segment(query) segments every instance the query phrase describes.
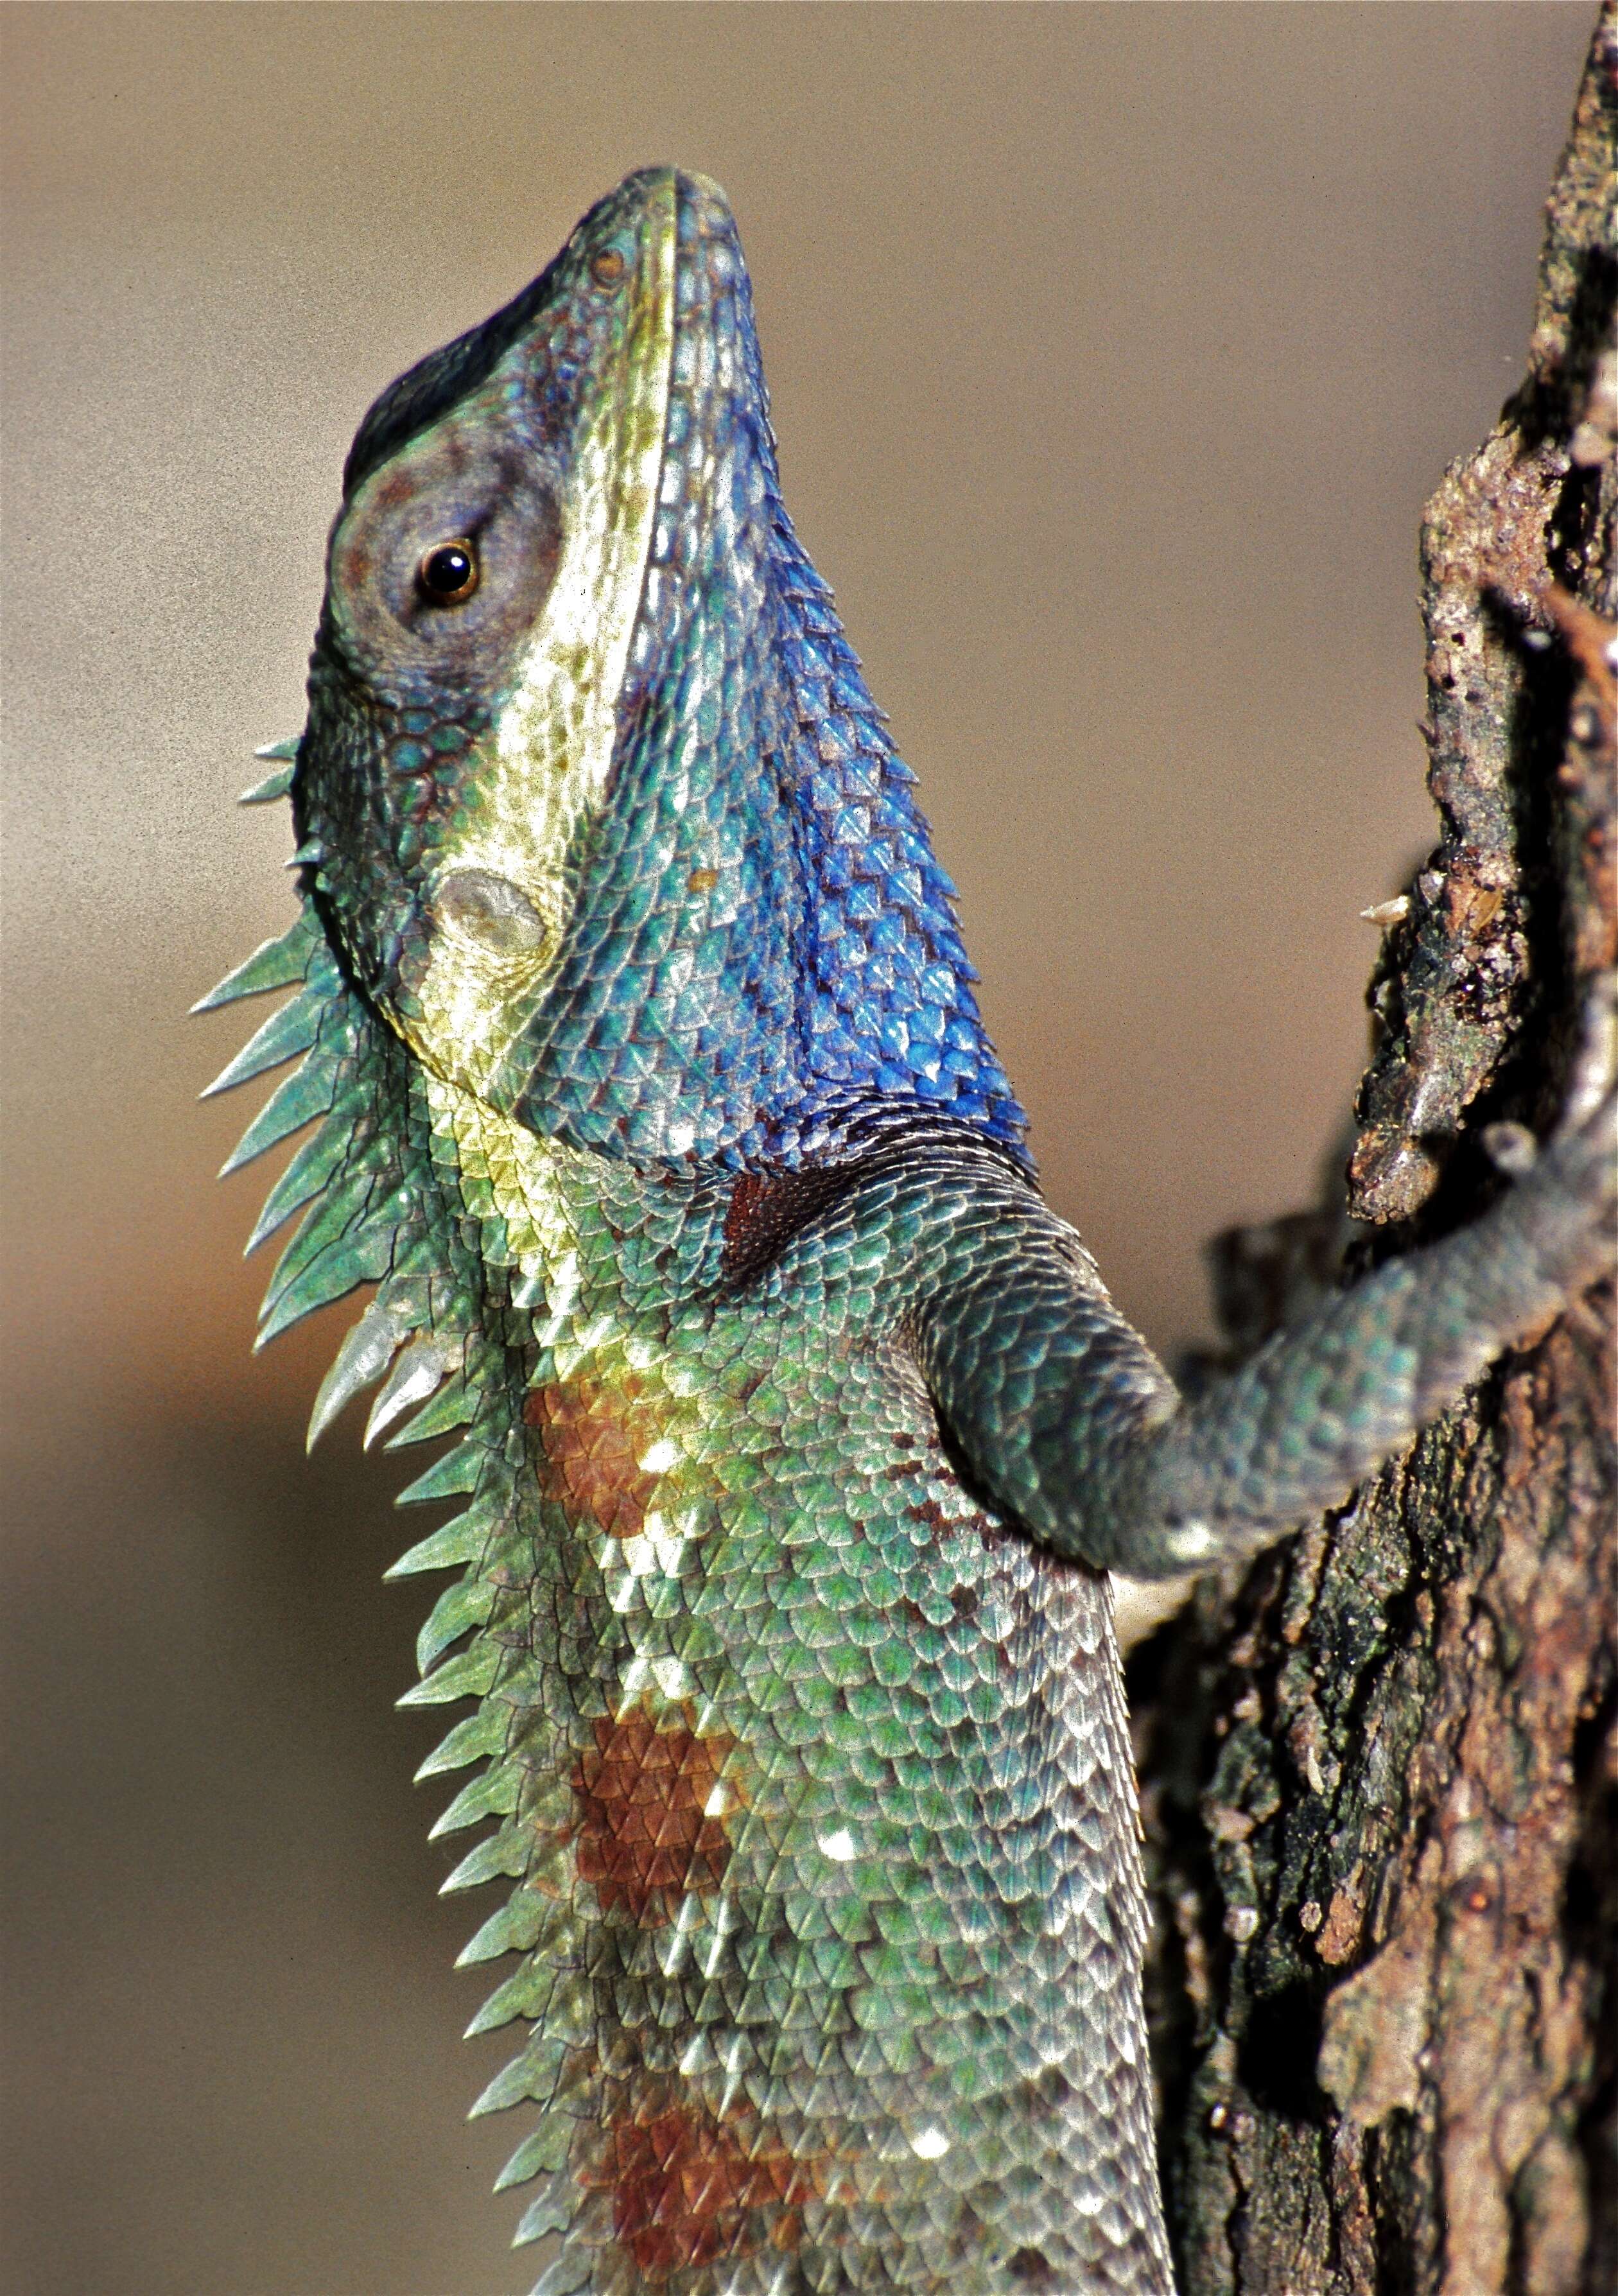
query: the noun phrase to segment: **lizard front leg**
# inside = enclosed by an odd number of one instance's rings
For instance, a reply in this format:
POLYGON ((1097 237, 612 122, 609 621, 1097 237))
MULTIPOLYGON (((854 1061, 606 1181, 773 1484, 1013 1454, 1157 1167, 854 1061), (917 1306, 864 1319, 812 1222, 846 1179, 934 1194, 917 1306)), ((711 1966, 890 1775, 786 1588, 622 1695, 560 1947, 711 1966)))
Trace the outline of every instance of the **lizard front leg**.
POLYGON ((1615 1190, 1614 1103, 1611 1097, 1549 1145, 1523 1180, 1474 1226, 1391 1262, 1272 1340, 1241 1370, 1189 1403, 1109 1299, 1074 1237, 1040 1206, 963 1224, 938 1285, 915 1320, 919 1357, 942 1417, 981 1484, 1054 1552, 1142 1578, 1164 1578, 1249 1553, 1347 1493, 1474 1380, 1499 1353, 1610 1265, 1615 1190))

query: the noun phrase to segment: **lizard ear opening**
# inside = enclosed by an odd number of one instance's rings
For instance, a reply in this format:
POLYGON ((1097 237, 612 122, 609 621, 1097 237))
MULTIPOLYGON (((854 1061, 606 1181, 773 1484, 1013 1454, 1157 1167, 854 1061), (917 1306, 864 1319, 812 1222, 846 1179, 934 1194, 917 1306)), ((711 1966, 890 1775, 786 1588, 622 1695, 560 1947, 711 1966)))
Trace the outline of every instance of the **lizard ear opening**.
POLYGON ((438 882, 431 903, 434 922, 458 931, 491 957, 523 966, 546 952, 552 937, 539 911, 521 888, 501 874, 479 866, 453 871, 438 882))

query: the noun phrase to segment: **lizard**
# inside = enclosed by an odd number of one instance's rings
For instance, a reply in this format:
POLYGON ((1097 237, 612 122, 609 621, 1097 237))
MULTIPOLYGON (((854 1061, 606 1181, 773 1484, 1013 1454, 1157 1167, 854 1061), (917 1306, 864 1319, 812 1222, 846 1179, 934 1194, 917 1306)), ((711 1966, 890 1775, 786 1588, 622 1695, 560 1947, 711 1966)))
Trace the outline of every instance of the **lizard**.
POLYGON ((421 1633, 413 1707, 471 1701, 422 1774, 471 1773, 433 1832, 482 1829, 444 1886, 505 1885, 462 1959, 508 1964, 472 2030, 516 2026, 519 2047, 473 2110, 520 2109, 523 2134, 499 2184, 531 2189, 516 2239, 549 2243, 546 2296, 1163 2294, 1173 2285, 1156 2174, 1140 1964, 1146 1923, 1135 1791, 1107 1573, 1167 1577, 1244 1555, 1334 1503, 1600 1265, 1613 1197, 1611 1101, 1573 1116, 1478 1223, 1380 1266, 1189 1401, 1113 1301, 1080 1237, 1043 1202, 1021 1109, 981 1021, 949 882, 834 607, 784 508, 744 260, 726 196, 704 177, 661 167, 628 176, 515 300, 396 380, 365 415, 346 463, 300 737, 270 746, 254 801, 292 797, 300 912, 201 1004, 292 989, 210 1091, 293 1062, 225 1168, 308 1130, 271 1191, 249 1249, 298 1219, 266 1295, 259 1342, 364 1286, 374 1287, 316 1398, 309 1440, 373 1387, 366 1443, 453 1438, 401 1501, 458 1503, 390 1575, 453 1571, 421 1633))

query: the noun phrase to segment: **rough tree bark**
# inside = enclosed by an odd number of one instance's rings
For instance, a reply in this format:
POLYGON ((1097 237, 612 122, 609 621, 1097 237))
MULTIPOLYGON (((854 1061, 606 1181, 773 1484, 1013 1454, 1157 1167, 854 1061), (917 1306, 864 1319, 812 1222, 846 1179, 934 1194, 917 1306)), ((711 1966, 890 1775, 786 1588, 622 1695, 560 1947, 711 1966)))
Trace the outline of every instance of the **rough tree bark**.
MULTIPOLYGON (((1425 2296, 1549 2296, 1618 2288, 1611 1943, 1618 1905, 1618 1749, 1612 1289, 1606 1285, 1522 1348, 1347 1507, 1223 1587, 1212 1583, 1138 1656, 1135 1691, 1159 1926, 1151 1981, 1162 2079, 1167 2177, 1186 2296, 1292 2296, 1409 2290, 1425 2296)), ((1618 294, 1618 13, 1606 0, 1550 204, 1526 380, 1479 451, 1454 464, 1428 506, 1422 538, 1431 771, 1442 837, 1388 923, 1370 994, 1376 1037, 1348 1173, 1353 1227, 1333 1208, 1220 1240, 1215 1276, 1234 1352, 1251 1346, 1314 1284, 1474 1216, 1513 1159, 1612 1062, 1611 970, 1615 956, 1613 618, 1618 606, 1614 323, 1618 294)))

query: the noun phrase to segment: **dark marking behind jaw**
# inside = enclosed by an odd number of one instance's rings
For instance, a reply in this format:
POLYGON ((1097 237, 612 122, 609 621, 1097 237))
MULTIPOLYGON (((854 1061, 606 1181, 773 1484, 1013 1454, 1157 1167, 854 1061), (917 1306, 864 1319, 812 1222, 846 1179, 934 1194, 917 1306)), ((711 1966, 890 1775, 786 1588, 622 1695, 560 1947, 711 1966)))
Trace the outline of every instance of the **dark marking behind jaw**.
POLYGON ((802 1229, 850 1192, 859 1177, 858 1167, 809 1167, 743 1172, 734 1183, 724 1224, 723 1276, 727 1284, 743 1284, 763 1272, 802 1229))

